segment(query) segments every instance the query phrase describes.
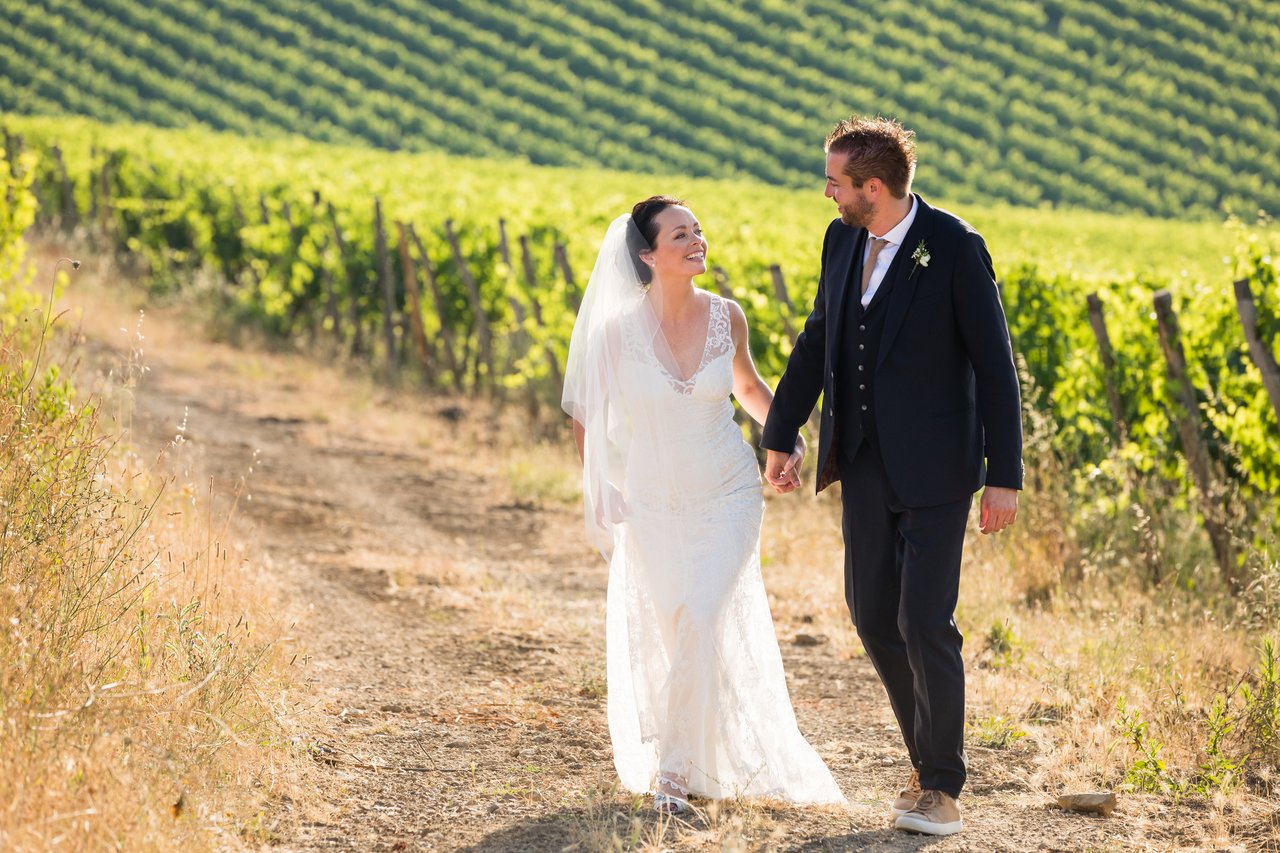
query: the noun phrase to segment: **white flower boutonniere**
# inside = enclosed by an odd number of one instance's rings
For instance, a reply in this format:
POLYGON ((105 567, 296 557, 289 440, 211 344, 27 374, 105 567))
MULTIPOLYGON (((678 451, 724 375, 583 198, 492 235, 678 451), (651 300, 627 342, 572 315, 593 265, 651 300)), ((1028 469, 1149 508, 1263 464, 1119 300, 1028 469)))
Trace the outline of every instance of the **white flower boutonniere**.
POLYGON ((931 256, 924 240, 922 239, 911 256, 914 264, 910 275, 914 275, 916 269, 922 267, 927 268, 931 260, 931 256))

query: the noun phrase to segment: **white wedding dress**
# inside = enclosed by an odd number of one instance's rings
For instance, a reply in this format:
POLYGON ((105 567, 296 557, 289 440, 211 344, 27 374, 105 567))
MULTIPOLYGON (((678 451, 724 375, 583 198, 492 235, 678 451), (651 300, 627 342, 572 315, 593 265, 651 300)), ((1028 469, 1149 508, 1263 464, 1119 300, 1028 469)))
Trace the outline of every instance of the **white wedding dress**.
POLYGON ((654 789, 660 777, 681 779, 686 792, 707 797, 772 796, 799 803, 837 803, 845 801, 828 768, 797 729, 760 569, 759 538, 763 509, 758 462, 732 417, 733 345, 728 303, 711 294, 708 335, 700 364, 691 376, 682 380, 656 356, 653 345, 624 322, 616 368, 627 394, 610 393, 612 439, 626 448, 622 521, 614 526, 607 601, 608 716, 617 771, 625 788, 640 794, 654 789))

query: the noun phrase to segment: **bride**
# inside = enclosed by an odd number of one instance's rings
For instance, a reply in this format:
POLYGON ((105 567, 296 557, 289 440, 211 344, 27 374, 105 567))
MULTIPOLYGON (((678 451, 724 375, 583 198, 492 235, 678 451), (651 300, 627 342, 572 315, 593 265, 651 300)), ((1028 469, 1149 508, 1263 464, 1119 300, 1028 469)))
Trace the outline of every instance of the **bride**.
MULTIPOLYGON (((583 460, 584 506, 588 532, 610 562, 606 629, 609 724, 616 768, 623 785, 636 793, 654 791, 656 810, 671 813, 687 810, 689 797, 773 796, 800 803, 840 803, 845 801, 827 767, 799 732, 789 697, 760 569, 759 537, 763 508, 758 464, 733 417, 731 393, 754 420, 764 423, 774 395, 757 373, 749 351, 746 318, 738 304, 694 287, 693 278, 706 272, 707 243, 695 215, 677 199, 654 195, 612 223, 604 239, 572 335, 563 399, 583 460)), ((786 470, 796 485, 804 444, 800 440, 786 470)))

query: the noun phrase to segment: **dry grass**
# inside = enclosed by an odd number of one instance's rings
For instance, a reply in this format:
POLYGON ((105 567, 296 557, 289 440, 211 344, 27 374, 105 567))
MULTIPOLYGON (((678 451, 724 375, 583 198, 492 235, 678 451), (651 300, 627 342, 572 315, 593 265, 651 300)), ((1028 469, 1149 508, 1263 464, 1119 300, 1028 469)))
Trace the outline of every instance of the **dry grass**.
MULTIPOLYGON (((1267 611, 1267 583, 1238 598, 1225 597, 1209 583, 1194 591, 1171 583, 1154 588, 1144 579, 1145 560, 1137 556, 1082 572, 1056 559, 1071 549, 1046 548, 1046 539, 1062 543, 1062 526, 1044 505, 1057 506, 1059 495, 1024 493, 1024 517, 1016 534, 995 540, 975 535, 970 539, 957 620, 966 635, 972 743, 974 716, 986 715, 1027 734, 1006 748, 1026 750, 1030 758, 1029 788, 1051 794, 1103 789, 1163 803, 1196 829, 1197 836, 1183 841, 1210 846, 1241 838, 1274 838, 1272 801, 1278 789, 1277 752, 1256 749, 1258 712, 1280 721, 1280 707, 1274 696, 1250 703, 1247 692, 1266 681, 1261 671, 1263 644, 1280 636, 1273 621, 1260 626, 1250 615, 1252 603, 1267 611)), ((1203 577, 1213 572, 1208 565, 1198 569, 1189 555, 1182 569, 1203 577)))
MULTIPOLYGON (((129 389, 141 372, 137 346, 130 346, 122 364, 95 395, 77 394, 59 380, 36 380, 29 392, 9 381, 0 399, 0 654, 0 846, 11 851, 63 848, 172 849, 234 848, 271 837, 267 800, 288 791, 292 771, 272 696, 286 675, 281 655, 283 627, 272 622, 270 589, 263 586, 251 553, 229 533, 227 511, 235 496, 217 494, 192 478, 179 431, 161 459, 143 459, 130 447, 121 427, 129 421, 129 389)), ((32 346, 10 338, 0 345, 0 374, 18 378, 28 371, 32 346)), ((70 375, 78 354, 64 336, 47 347, 41 374, 51 365, 70 375)))
MULTIPOLYGON (((957 621, 966 638, 970 748, 983 747, 1009 755, 1011 783, 1051 798, 1066 792, 1114 789, 1130 799, 1155 801, 1137 810, 1173 810, 1198 829, 1185 843, 1211 845, 1235 838, 1276 839, 1276 813, 1270 804, 1280 786, 1277 749, 1259 747, 1267 735, 1256 718, 1269 715, 1272 745, 1280 711, 1273 687, 1269 701, 1256 698, 1264 679, 1262 643, 1280 639, 1275 623, 1275 571, 1260 574, 1247 596, 1215 600, 1212 588, 1192 590, 1172 585, 1151 589, 1140 576, 1124 578, 1126 565, 1141 573, 1141 557, 1082 576, 1066 559, 1079 558, 1061 521, 1062 496, 1048 491, 1024 494, 1020 526, 1013 535, 983 537, 973 523, 967 543, 957 621)), ((786 643, 797 632, 824 636, 837 656, 861 655, 862 650, 843 603, 839 496, 768 498, 761 553, 779 638, 786 643)))

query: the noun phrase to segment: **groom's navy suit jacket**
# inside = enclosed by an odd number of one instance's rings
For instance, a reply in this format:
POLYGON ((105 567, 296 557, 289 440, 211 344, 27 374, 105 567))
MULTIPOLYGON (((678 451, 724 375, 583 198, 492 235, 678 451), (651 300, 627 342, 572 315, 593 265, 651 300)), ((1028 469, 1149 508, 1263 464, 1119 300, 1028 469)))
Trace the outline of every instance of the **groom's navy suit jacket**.
MULTIPOLYGON (((917 213, 881 284, 874 304, 883 314, 868 401, 874 439, 893 490, 905 506, 932 506, 967 497, 984 485, 1022 488, 1022 435, 1019 387, 1006 323, 989 253, 981 236, 965 222, 916 198, 917 213), (922 240, 930 257, 926 267, 912 259, 922 240)), ((852 362, 842 350, 861 317, 859 288, 867 229, 846 226, 838 219, 830 224, 823 243, 821 275, 813 309, 798 337, 773 402, 763 434, 763 447, 788 453, 794 446, 797 432, 823 393, 818 459, 818 492, 839 478, 838 442, 851 431, 837 418, 854 416, 840 402, 855 395, 859 378, 840 368, 852 362)))

